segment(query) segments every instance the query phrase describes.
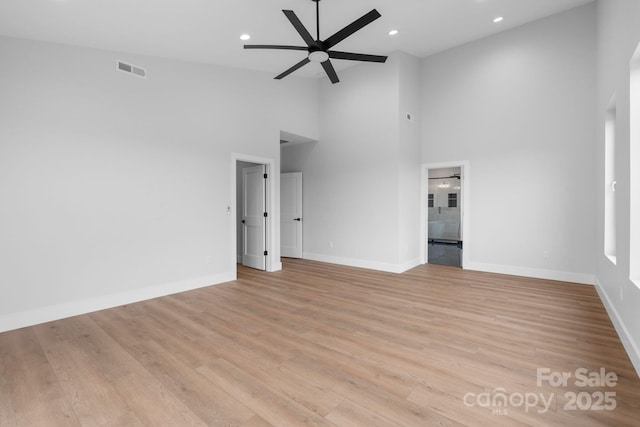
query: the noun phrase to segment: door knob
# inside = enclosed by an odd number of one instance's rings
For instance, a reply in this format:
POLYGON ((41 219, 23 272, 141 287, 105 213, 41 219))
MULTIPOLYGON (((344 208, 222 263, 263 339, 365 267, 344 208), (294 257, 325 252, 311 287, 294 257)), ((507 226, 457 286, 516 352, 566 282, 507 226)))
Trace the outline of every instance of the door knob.
POLYGON ((301 221, 301 218, 295 218, 294 221, 301 221))

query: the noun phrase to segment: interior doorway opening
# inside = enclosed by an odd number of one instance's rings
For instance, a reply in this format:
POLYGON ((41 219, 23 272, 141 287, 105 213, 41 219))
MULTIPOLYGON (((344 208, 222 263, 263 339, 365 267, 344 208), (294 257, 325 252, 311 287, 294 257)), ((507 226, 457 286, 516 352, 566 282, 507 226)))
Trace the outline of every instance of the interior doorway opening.
POLYGON ((304 258, 303 241, 303 235, 306 228, 305 222, 303 200, 303 176, 305 169, 318 141, 314 139, 282 130, 280 134, 280 244, 281 258, 295 258, 300 259, 304 258))
POLYGON ((249 162, 237 161, 236 178, 237 195, 236 199, 237 243, 237 262, 242 265, 260 270, 266 270, 267 241, 266 234, 267 229, 266 184, 266 165, 249 162))
POLYGON ((303 259, 302 211, 303 207, 302 190, 303 176, 302 172, 280 173, 281 191, 280 193, 281 197, 280 210, 281 218, 280 222, 281 238, 281 257, 303 259))
POLYGON ((237 265, 241 264, 269 272, 282 270, 280 259, 279 216, 279 173, 274 174, 276 160, 256 156, 232 153, 231 160, 231 177, 230 202, 227 211, 230 218, 230 267, 237 277, 237 265), (246 188, 246 177, 254 184, 250 189, 246 188), (254 265, 247 265, 252 259, 258 262, 254 265), (248 235, 247 227, 252 227, 248 235), (244 254, 249 255, 246 260, 244 254), (259 182, 260 188, 256 189, 259 182), (255 228, 256 225, 263 228, 255 228))
POLYGON ((468 190, 469 172, 469 163, 465 161, 423 165, 421 190, 422 194, 421 237, 421 258, 423 263, 437 264, 463 268, 468 264, 469 230, 469 194, 468 190))
POLYGON ((461 213, 461 167, 430 169, 428 177, 427 212, 427 227, 428 263, 460 267, 462 266, 462 255, 463 247, 461 213))

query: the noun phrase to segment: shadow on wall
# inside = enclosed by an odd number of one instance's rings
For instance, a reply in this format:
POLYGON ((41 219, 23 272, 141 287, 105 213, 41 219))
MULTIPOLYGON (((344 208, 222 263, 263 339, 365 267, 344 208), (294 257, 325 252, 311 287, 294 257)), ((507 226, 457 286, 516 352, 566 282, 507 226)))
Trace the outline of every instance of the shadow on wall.
POLYGON ((280 169, 281 173, 296 172, 304 172, 304 168, 310 156, 318 141, 310 138, 305 137, 284 131, 280 131, 281 160, 280 169))

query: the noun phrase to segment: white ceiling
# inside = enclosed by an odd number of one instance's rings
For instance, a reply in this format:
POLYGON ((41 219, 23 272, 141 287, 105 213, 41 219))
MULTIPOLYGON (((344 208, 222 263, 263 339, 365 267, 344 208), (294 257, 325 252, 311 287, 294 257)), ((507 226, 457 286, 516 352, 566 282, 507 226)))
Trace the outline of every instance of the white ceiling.
MULTIPOLYGON (((300 37, 280 10, 293 9, 311 34, 315 35, 315 4, 310 0, 0 0, 0 35, 48 41, 199 62, 266 71, 278 74, 305 57, 305 52, 244 50, 239 35, 245 32, 253 36, 248 43, 304 45, 300 37)), ((422 57, 593 1, 588 0, 322 0, 320 4, 321 40, 326 38, 375 7, 383 16, 336 46, 336 50, 376 54, 387 54, 399 50, 422 57), (504 16, 504 21, 498 24, 491 22, 495 16, 504 16), (394 28, 400 33, 392 38, 387 33, 394 28)), ((312 77, 324 74, 319 64, 309 64, 293 74, 312 77)), ((357 63, 349 61, 332 60, 337 71, 357 63)))

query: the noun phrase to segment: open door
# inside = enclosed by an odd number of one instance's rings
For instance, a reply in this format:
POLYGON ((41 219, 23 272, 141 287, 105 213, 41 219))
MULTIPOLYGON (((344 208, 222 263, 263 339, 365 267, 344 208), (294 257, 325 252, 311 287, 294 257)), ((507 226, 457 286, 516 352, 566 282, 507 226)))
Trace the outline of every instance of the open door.
POLYGON ((281 173, 281 188, 281 256, 293 258, 302 258, 302 172, 295 172, 293 173, 281 173))
POLYGON ((242 196, 243 200, 242 207, 243 244, 242 261, 242 265, 261 270, 266 270, 266 223, 267 219, 266 214, 266 165, 256 165, 258 166, 247 167, 242 170, 242 196))

